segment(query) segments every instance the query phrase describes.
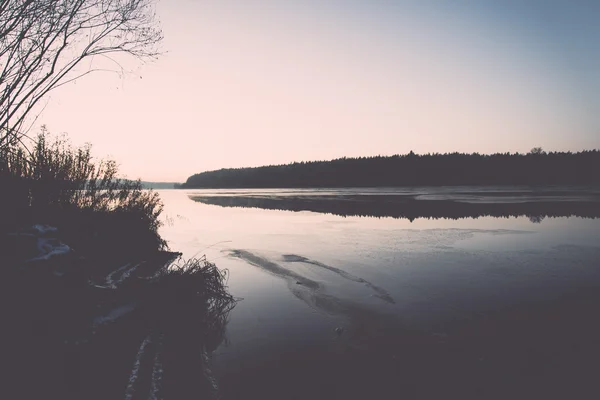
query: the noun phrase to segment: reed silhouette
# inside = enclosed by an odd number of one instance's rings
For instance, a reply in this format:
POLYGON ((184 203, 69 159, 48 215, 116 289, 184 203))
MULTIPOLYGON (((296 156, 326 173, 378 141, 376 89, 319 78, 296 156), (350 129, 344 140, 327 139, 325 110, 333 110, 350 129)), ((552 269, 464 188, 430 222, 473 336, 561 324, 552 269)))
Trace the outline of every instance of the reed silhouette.
POLYGON ((22 146, 0 149, 0 184, 3 194, 0 198, 0 233, 10 232, 35 224, 47 224, 58 228, 69 244, 83 252, 110 248, 113 253, 119 251, 126 253, 164 250, 167 246, 158 233, 163 206, 157 192, 144 190, 140 181, 133 181, 119 178, 117 164, 112 160, 94 160, 90 145, 78 148, 72 146, 66 137, 53 137, 43 128, 31 149, 22 146))

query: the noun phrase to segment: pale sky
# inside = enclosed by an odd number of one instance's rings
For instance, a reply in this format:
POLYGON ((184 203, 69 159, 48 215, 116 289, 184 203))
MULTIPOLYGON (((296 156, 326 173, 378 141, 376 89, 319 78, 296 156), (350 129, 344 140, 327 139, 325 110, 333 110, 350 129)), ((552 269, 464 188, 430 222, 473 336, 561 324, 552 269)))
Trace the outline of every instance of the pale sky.
POLYGON ((600 148, 600 1, 505 0, 491 1, 277 0, 161 0, 156 6, 165 37, 162 47, 167 53, 151 64, 124 63, 132 72, 123 78, 105 72, 89 76, 55 91, 39 120, 55 133, 67 132, 75 144, 92 143, 95 156, 115 158, 126 176, 151 181, 185 181, 189 175, 207 170, 359 156, 386 155, 410 152, 526 152, 535 146, 561 151, 600 148))

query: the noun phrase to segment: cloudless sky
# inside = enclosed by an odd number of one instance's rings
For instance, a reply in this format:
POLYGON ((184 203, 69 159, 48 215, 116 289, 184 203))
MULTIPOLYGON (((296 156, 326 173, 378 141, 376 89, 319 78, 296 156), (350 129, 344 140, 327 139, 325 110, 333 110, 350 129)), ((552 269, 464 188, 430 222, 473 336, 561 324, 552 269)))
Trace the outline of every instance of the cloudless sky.
POLYGON ((67 132, 75 144, 92 143, 97 156, 113 156, 128 177, 154 181, 184 181, 190 174, 225 167, 240 167, 355 156, 386 155, 410 152, 526 152, 535 146, 561 151, 600 148, 600 1, 504 0, 493 1, 273 0, 161 0, 156 6, 165 37, 162 48, 167 52, 155 62, 142 65, 126 61, 123 65, 132 72, 123 77, 101 72, 55 90, 40 120, 54 133, 67 132))

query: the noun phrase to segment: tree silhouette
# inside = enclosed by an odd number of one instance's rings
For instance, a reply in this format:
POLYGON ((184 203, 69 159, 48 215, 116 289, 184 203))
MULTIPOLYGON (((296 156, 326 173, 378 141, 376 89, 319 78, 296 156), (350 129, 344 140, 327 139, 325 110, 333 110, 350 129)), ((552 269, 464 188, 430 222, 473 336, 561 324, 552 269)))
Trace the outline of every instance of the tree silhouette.
POLYGON ((471 154, 452 153, 419 155, 412 152, 406 155, 383 156, 338 159, 330 161, 317 161, 250 168, 224 169, 196 174, 189 177, 181 188, 253 188, 304 187, 355 187, 467 185, 579 185, 600 184, 600 151, 593 150, 576 153, 564 152, 537 152, 525 154, 500 153, 488 155, 475 153, 471 154))
POLYGON ((29 113, 51 90, 95 71, 91 66, 80 70, 76 68, 84 60, 99 56, 108 58, 120 66, 112 57, 115 53, 124 53, 139 59, 154 58, 159 52, 157 46, 163 35, 157 25, 152 0, 0 0, 0 149, 17 143, 27 131, 23 126, 29 113))
POLYGON ((536 155, 540 155, 545 153, 542 148, 543 147, 535 147, 530 150, 530 154, 536 155))

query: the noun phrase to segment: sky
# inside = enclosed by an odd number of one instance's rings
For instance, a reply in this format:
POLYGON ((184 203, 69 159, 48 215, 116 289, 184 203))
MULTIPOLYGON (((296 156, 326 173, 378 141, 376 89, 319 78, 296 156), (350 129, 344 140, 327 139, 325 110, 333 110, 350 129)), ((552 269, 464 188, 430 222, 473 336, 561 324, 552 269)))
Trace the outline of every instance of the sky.
POLYGON ((164 53, 157 61, 142 64, 133 60, 121 61, 128 74, 94 73, 54 91, 38 121, 54 133, 67 133, 74 144, 92 143, 94 156, 115 158, 124 176, 151 181, 185 181, 189 175, 209 170, 345 157, 437 152, 526 152, 539 145, 548 151, 575 151, 600 147, 600 24, 596 23, 600 10, 600 1, 506 0, 387 1, 379 0, 263 0, 161 0, 155 6, 165 38, 161 46, 164 53))

